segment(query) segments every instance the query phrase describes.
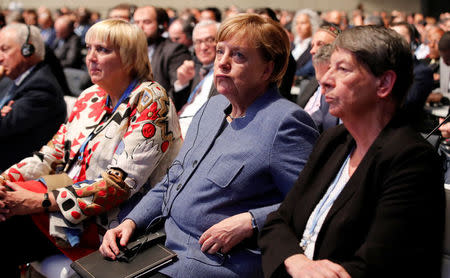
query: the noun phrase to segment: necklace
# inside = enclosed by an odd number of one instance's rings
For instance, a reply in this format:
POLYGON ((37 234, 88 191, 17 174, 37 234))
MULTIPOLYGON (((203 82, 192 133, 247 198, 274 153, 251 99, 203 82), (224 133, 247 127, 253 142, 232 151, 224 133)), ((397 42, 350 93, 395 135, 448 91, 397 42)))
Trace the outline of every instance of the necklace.
POLYGON ((226 117, 227 121, 230 123, 236 119, 240 119, 245 117, 245 114, 241 116, 236 117, 232 117, 231 114, 228 114, 226 117))

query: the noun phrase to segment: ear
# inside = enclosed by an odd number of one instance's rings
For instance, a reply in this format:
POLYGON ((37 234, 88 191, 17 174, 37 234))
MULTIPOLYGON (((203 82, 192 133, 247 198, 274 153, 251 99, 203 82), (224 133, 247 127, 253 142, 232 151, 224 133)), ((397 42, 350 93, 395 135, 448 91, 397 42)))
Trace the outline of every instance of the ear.
POLYGON ((397 76, 395 72, 391 70, 389 70, 384 73, 378 78, 377 87, 378 85, 377 91, 377 95, 381 98, 385 98, 391 95, 392 90, 394 85, 397 78, 397 76))
POLYGON ((272 75, 272 74, 274 67, 274 61, 268 61, 270 62, 266 63, 262 76, 262 80, 269 80, 272 75))

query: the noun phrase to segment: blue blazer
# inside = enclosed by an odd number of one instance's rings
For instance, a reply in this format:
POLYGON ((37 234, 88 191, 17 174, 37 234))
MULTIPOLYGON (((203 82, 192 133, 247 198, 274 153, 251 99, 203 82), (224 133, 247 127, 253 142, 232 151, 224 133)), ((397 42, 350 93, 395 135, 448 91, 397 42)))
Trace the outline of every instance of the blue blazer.
POLYGON ((199 237, 210 227, 228 217, 245 212, 252 212, 260 230, 268 213, 275 210, 287 194, 307 160, 318 135, 313 122, 309 116, 295 104, 283 99, 275 88, 271 88, 247 109, 245 117, 236 119, 229 124, 226 120, 226 115, 232 110, 229 101, 222 95, 214 96, 198 111, 191 124, 184 143, 166 178, 151 190, 130 213, 127 217, 135 222, 140 229, 144 228, 155 218, 161 215, 166 217, 165 228, 167 236, 166 245, 178 254, 178 261, 160 271, 172 277, 262 277, 260 252, 243 243, 235 247, 226 255, 211 255, 200 251, 199 237))

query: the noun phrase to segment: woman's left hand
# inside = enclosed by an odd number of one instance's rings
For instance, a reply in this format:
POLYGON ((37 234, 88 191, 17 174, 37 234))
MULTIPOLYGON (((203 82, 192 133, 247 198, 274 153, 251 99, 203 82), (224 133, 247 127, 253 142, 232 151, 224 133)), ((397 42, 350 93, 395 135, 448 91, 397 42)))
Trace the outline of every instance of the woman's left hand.
POLYGON ((1 211, 0 210, 0 214, 4 216, 3 219, 0 216, 0 221, 5 221, 4 217, 8 218, 14 215, 26 215, 43 211, 42 203, 44 194, 40 193, 36 193, 25 189, 10 181, 6 181, 7 186, 13 190, 11 191, 5 191, 1 200, 2 204, 7 207, 7 210, 1 211))
POLYGON ((214 254, 218 252, 225 253, 229 252, 232 248, 246 238, 251 237, 253 233, 251 222, 251 215, 248 211, 244 213, 238 214, 227 218, 214 225, 203 233, 199 240, 202 252, 207 252, 210 254, 214 254))

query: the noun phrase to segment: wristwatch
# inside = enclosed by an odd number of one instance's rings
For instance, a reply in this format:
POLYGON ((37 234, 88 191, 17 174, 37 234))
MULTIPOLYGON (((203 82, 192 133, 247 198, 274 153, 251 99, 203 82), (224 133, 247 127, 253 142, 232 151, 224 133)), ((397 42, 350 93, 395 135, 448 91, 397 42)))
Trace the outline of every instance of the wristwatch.
POLYGON ((253 215, 254 214, 249 213, 251 214, 251 222, 252 228, 254 233, 257 233, 258 232, 258 228, 257 225, 256 220, 253 215))
POLYGON ((44 209, 47 214, 49 212, 49 208, 51 205, 51 201, 49 199, 48 193, 44 193, 44 200, 42 202, 42 206, 44 209))

